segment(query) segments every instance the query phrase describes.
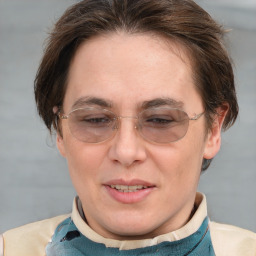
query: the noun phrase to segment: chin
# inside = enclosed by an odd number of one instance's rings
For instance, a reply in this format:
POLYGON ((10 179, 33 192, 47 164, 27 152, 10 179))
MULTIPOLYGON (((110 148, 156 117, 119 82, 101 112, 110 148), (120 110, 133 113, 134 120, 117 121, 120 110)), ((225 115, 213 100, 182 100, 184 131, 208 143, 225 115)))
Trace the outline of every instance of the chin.
POLYGON ((120 232, 116 231, 118 232, 113 233, 113 238, 119 240, 136 240, 152 238, 154 237, 153 233, 145 231, 139 230, 130 230, 132 231, 128 232, 129 231, 123 232, 125 230, 119 230, 120 232))
POLYGON ((148 222, 144 220, 138 222, 138 220, 134 221, 127 221, 127 218, 126 221, 119 223, 121 222, 115 222, 111 227, 111 233, 114 235, 115 239, 122 240, 134 240, 146 238, 152 238, 155 230, 155 228, 148 224, 148 222))

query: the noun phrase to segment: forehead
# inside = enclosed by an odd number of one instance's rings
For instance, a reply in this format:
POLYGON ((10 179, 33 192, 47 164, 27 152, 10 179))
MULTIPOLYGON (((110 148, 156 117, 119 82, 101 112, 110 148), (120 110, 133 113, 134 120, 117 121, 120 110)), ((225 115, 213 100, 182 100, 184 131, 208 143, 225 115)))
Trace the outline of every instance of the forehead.
POLYGON ((139 104, 138 102, 148 101, 154 98, 170 98, 180 102, 187 101, 193 94, 198 97, 194 83, 190 61, 190 57, 186 50, 182 45, 159 36, 150 34, 138 34, 113 33, 102 36, 95 37, 83 43, 78 49, 71 63, 69 73, 67 90, 64 101, 64 105, 70 106, 81 97, 90 97, 105 98, 117 105, 127 103, 139 104))

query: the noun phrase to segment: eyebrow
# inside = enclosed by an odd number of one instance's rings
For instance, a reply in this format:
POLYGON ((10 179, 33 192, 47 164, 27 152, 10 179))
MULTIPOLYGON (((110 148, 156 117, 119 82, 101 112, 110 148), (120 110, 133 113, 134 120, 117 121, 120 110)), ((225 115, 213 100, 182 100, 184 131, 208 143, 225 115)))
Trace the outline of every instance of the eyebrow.
POLYGON ((178 101, 174 99, 170 98, 156 98, 151 100, 143 102, 141 106, 142 109, 146 109, 156 107, 165 106, 169 106, 175 108, 181 108, 185 105, 184 104, 182 101, 178 101))
MULTIPOLYGON (((185 105, 184 104, 182 101, 178 101, 174 99, 170 98, 156 98, 151 100, 145 101, 141 104, 139 108, 143 109, 147 109, 156 107, 165 106, 169 106, 175 108, 181 108, 185 105)), ((95 105, 106 108, 111 108, 113 107, 113 103, 111 101, 101 98, 88 96, 86 97, 82 97, 76 100, 72 106, 72 109, 75 109, 83 107, 87 105, 95 105)))
POLYGON ((112 103, 111 102, 104 99, 103 98, 93 97, 87 96, 89 97, 82 97, 76 100, 72 106, 72 109, 76 109, 82 107, 84 107, 86 105, 97 105, 106 108, 110 108, 112 107, 112 103))

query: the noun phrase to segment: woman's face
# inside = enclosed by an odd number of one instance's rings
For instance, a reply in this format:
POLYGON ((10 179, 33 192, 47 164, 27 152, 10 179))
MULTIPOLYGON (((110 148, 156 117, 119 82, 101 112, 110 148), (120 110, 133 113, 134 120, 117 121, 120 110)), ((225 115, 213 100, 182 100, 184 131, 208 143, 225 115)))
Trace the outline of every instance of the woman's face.
MULTIPOLYGON (((188 221, 192 210, 201 169, 202 160, 204 156, 210 158, 214 156, 218 150, 219 133, 214 135, 210 132, 206 135, 205 122, 205 117, 203 116, 196 121, 190 121, 187 133, 182 139, 173 143, 162 145, 148 142, 142 138, 134 127, 135 120, 127 118, 121 120, 121 124, 116 134, 112 139, 96 144, 91 144, 80 141, 71 134, 66 119, 61 122, 63 137, 57 135, 57 144, 61 153, 67 160, 71 179, 80 198, 86 218, 90 227, 103 236, 108 238, 123 239, 135 239, 152 237, 178 229, 188 221), (118 185, 131 186, 130 189, 139 189, 133 192, 117 191, 118 185)), ((108 109, 120 116, 137 116, 139 111, 146 106, 157 104, 170 107, 175 101, 191 117, 204 111, 202 100, 196 89, 192 76, 191 64, 184 50, 175 43, 168 43, 163 38, 146 34, 130 35, 123 33, 113 34, 93 38, 80 46, 71 64, 67 89, 64 100, 63 110, 66 115, 77 106, 82 107, 93 106, 108 109), (88 102, 89 98, 94 100, 88 102)))

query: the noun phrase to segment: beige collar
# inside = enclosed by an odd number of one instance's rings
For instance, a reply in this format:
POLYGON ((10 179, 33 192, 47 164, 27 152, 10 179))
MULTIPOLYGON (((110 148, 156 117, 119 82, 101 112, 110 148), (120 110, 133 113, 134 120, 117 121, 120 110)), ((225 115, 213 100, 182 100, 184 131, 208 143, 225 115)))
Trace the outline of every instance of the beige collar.
POLYGON ((190 221, 186 225, 179 229, 175 231, 165 234, 156 237, 151 239, 137 240, 127 240, 123 241, 105 238, 98 234, 88 226, 79 213, 76 201, 75 199, 73 203, 73 208, 71 217, 77 227, 81 233, 89 239, 95 242, 105 244, 106 247, 111 247, 118 248, 121 250, 126 250, 140 248, 149 246, 153 246, 165 241, 169 241, 170 242, 179 240, 189 236, 196 232, 200 227, 203 221, 207 215, 207 208, 206 199, 204 195, 200 193, 197 193, 195 203, 196 211, 190 221))

